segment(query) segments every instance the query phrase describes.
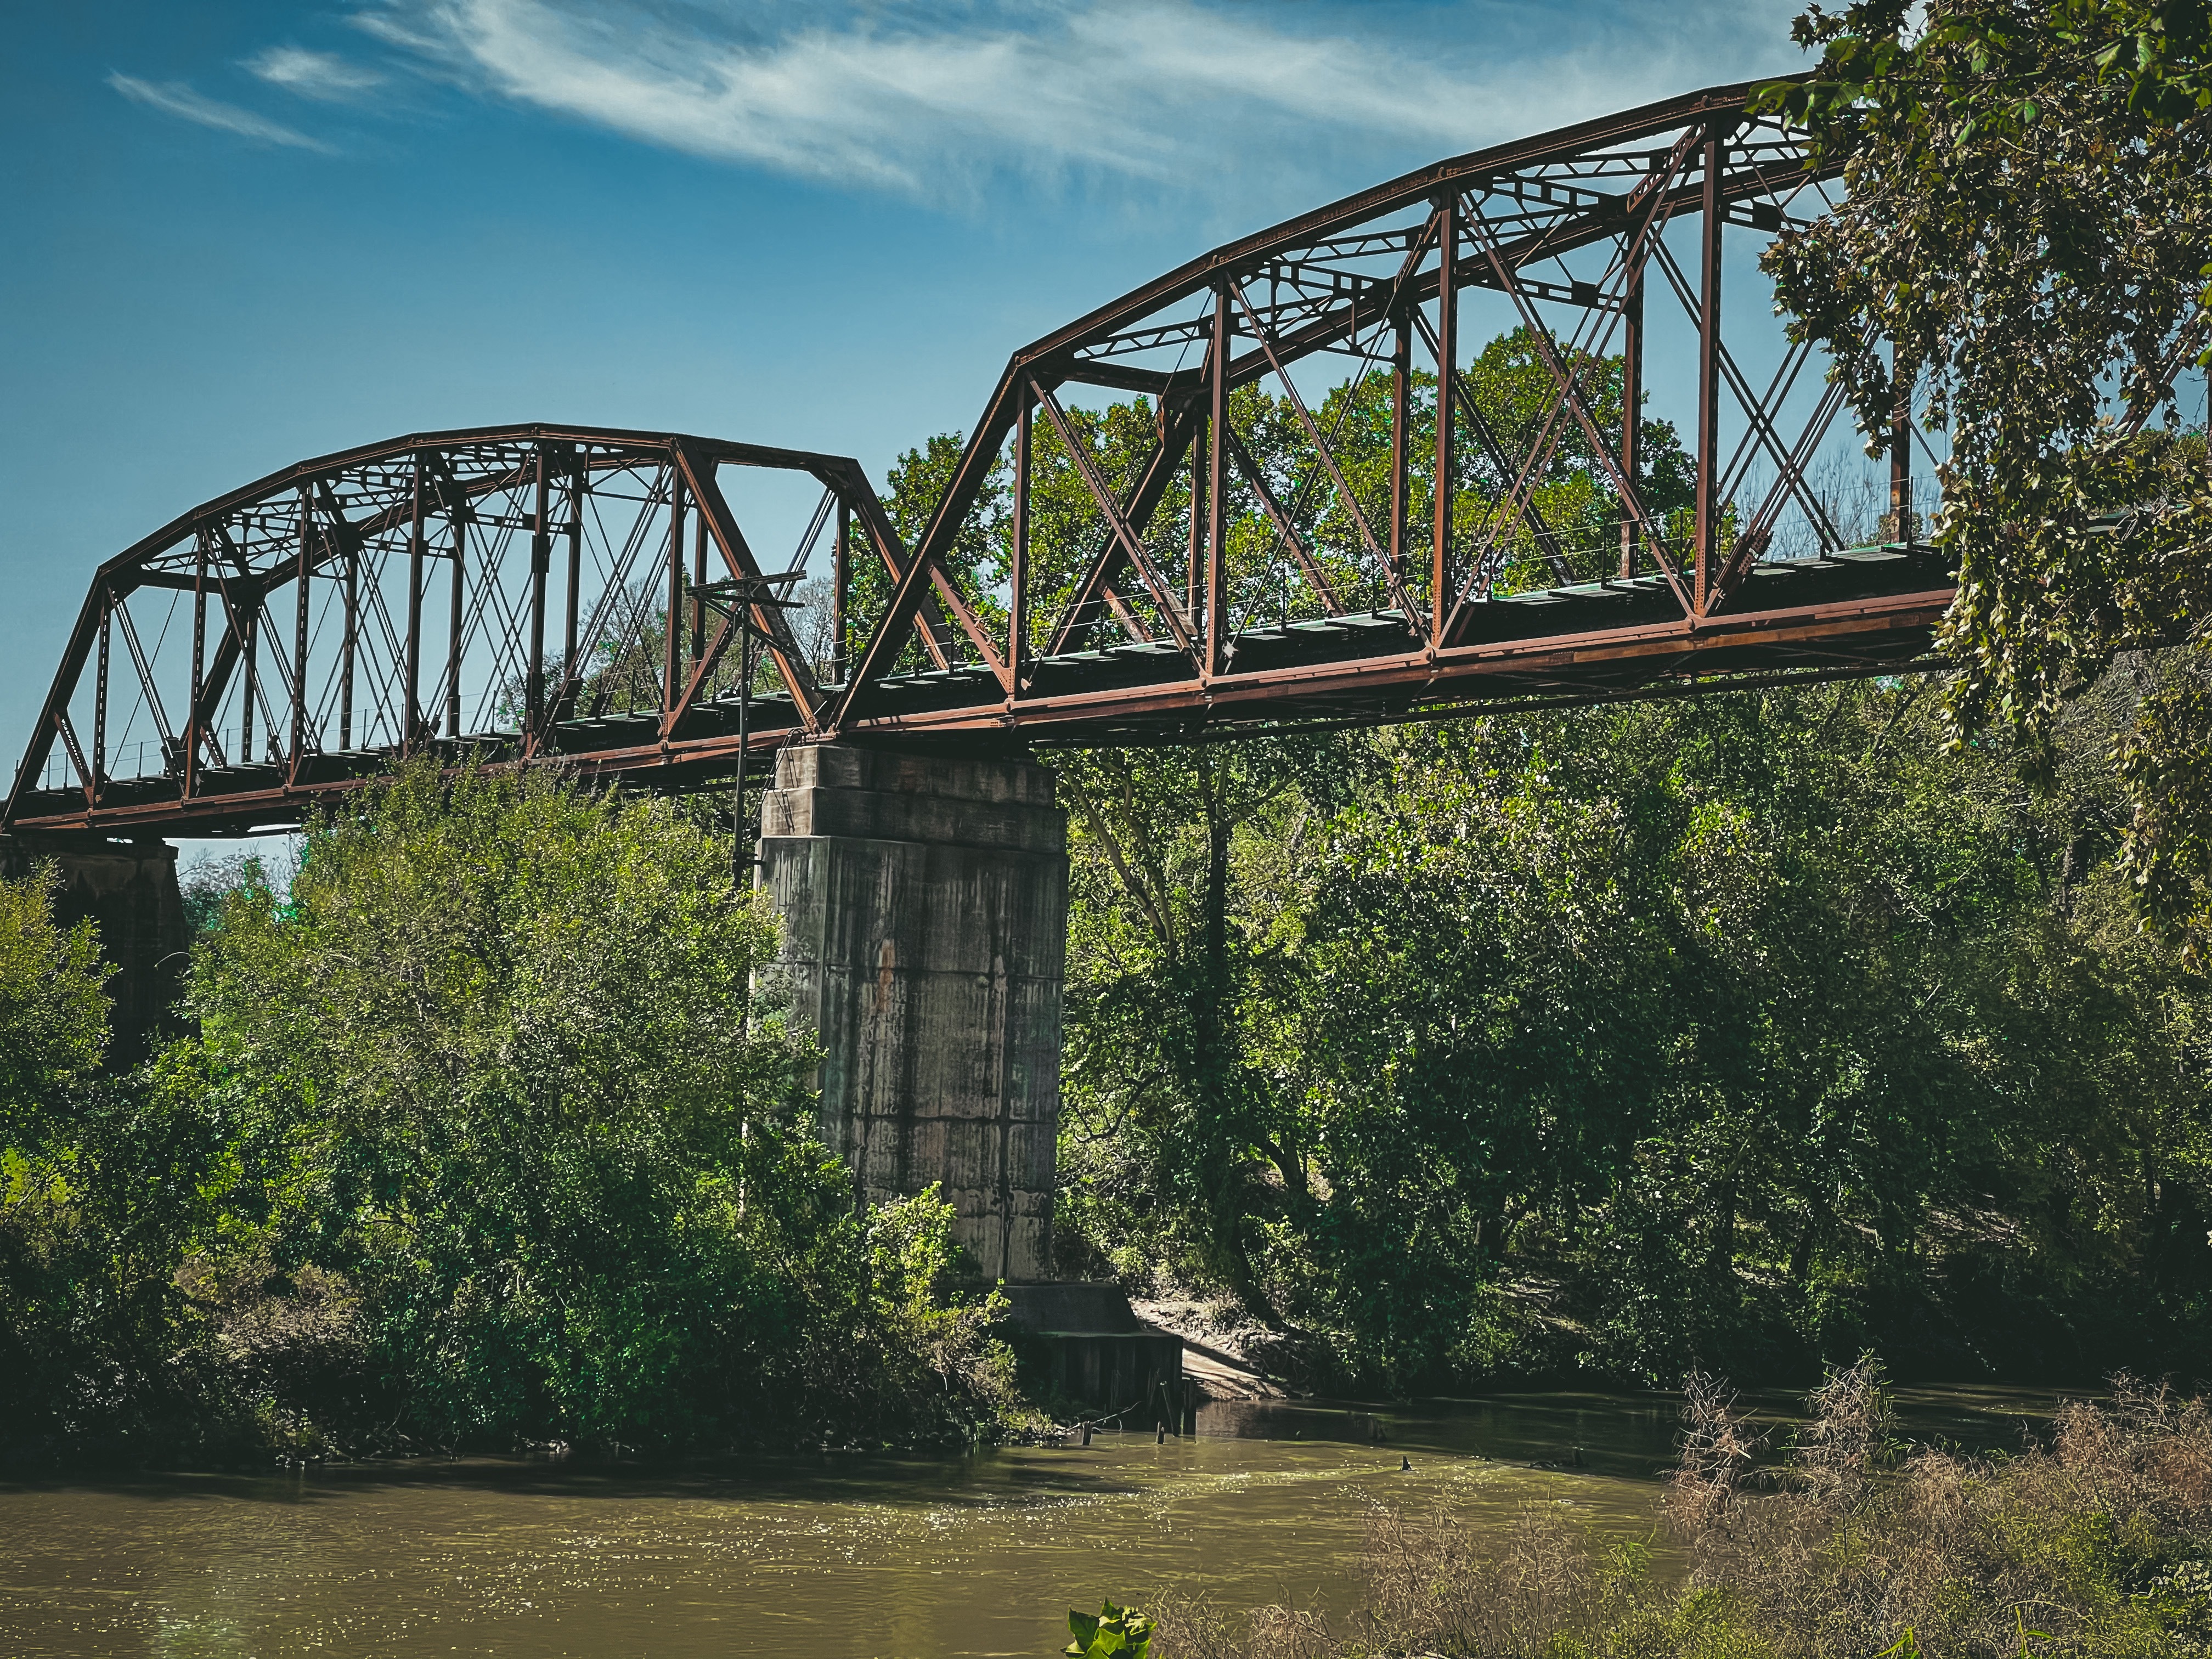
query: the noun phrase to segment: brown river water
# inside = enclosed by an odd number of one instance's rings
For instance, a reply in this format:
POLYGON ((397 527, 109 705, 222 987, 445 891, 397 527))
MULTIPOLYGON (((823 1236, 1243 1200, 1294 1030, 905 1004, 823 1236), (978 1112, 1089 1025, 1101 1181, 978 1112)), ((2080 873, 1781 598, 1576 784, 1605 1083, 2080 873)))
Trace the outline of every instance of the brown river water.
MULTIPOLYGON (((1066 1641, 1065 1612, 1108 1597, 1139 1603, 1170 1587, 1235 1609, 1273 1601, 1349 1609, 1366 1515, 1377 1504, 1424 1510, 1448 1502, 1474 1527, 1506 1522, 1528 1502, 1563 1504, 1595 1527, 1642 1538, 1653 1532, 1659 1473, 1670 1456, 1678 1401, 1660 1395, 1548 1393, 1375 1407, 1310 1401, 1205 1407, 1194 1439, 1101 1434, 1089 1448, 1017 1448, 945 1460, 836 1455, 670 1469, 475 1458, 322 1468, 277 1475, 161 1474, 0 1481, 0 1656, 687 1656, 787 1655, 804 1659, 949 1659, 951 1655, 1054 1655, 1066 1641)), ((2048 1392, 1974 1389, 1904 1392, 1906 1431, 1975 1447, 2011 1447, 2050 1405, 2048 1392)), ((1779 1395, 1754 1402, 1780 1416, 1793 1402, 1779 1395)))

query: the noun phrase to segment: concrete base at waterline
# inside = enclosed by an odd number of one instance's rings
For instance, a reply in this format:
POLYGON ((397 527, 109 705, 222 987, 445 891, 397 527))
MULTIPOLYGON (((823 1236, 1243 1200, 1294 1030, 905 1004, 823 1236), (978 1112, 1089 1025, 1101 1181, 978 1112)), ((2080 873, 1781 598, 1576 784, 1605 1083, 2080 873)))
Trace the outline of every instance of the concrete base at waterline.
POLYGON ((1034 1281, 1048 1276, 1058 1109, 1067 878, 1065 814, 1054 805, 1053 773, 1026 760, 896 754, 842 744, 787 747, 763 806, 759 866, 783 925, 782 958, 797 1020, 814 1031, 820 1047, 821 1133, 848 1159, 870 1203, 937 1185, 958 1213, 957 1237, 984 1280, 1034 1281))
POLYGON ((1130 1429, 1164 1428, 1174 1434, 1194 1431, 1197 1396, 1184 1377, 1184 1344, 1180 1335, 1141 1323, 1120 1287, 1106 1283, 1061 1282, 1006 1286, 1009 1323, 1016 1328, 1015 1349, 1048 1398, 1095 1408, 1130 1429))

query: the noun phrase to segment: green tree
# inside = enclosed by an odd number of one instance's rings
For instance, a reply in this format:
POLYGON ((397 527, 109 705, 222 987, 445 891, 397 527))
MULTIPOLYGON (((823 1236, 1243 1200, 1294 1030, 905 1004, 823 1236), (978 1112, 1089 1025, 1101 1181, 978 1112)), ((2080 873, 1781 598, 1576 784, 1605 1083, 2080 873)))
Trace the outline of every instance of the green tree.
POLYGON ((284 891, 251 862, 211 902, 188 978, 195 1031, 133 1076, 93 1079, 106 1007, 90 931, 54 928, 39 882, 0 890, 0 1011, 13 1072, 0 1170, 0 1437, 31 1455, 190 1456, 562 1439, 623 1447, 835 1437, 944 1443, 992 1435, 1012 1404, 1010 1357, 988 1333, 997 1304, 963 1291, 951 1208, 934 1192, 862 1214, 845 1168, 813 1139, 806 1045, 787 1034, 774 991, 772 918, 729 880, 729 849, 683 806, 586 793, 548 775, 446 777, 426 762, 310 828, 284 891))
POLYGON ((54 918, 52 901, 58 877, 48 864, 24 879, 0 879, 0 1146, 19 1157, 43 1147, 73 1098, 96 1071, 105 1054, 109 1037, 110 1001, 104 985, 115 969, 101 958, 96 926, 88 919, 64 927, 54 918))
POLYGON ((92 921, 61 926, 52 915, 56 876, 51 866, 22 880, 0 881, 0 1454, 64 1438, 94 1448, 117 1433, 172 1419, 194 1385, 189 1368, 170 1367, 167 1338, 179 1298, 171 1278, 202 1206, 214 1147, 202 1124, 99 1073, 109 1037, 109 975, 92 921))
POLYGON ((1826 344, 1871 448, 1887 442, 1893 414, 1907 403, 1950 440, 1934 538, 1959 559, 1961 586, 1942 636, 1962 665, 1950 705, 1962 732, 2002 726, 2032 744, 2046 742, 2066 701, 2093 685, 2120 652, 2176 645, 2115 747, 2133 812, 2125 847, 2148 914, 2164 922, 2205 927, 2212 862, 2212 696, 2199 637, 2212 606, 2204 445, 2139 428, 2162 410, 2174 422, 2176 370, 2204 356, 2212 241, 2212 25, 2203 5, 2168 0, 1932 0, 1912 27, 1905 0, 1863 0, 1832 14, 1814 8, 1796 23, 1798 41, 1823 53, 1809 83, 1767 88, 1763 104, 1803 121, 1821 158, 1843 164, 1846 198, 1806 230, 1785 232, 1765 256, 1795 336, 1826 344))
MULTIPOLYGON (((236 1132, 232 1222, 196 1271, 213 1318, 234 1321, 262 1290, 342 1297, 354 1310, 358 1387, 407 1432, 445 1444, 528 1433, 630 1443, 680 1442, 757 1422, 841 1426, 911 1413, 920 1356, 888 1328, 942 1291, 951 1255, 941 1205, 882 1223, 911 1237, 876 1258, 842 1167, 813 1140, 800 1081, 805 1053, 753 984, 769 969, 775 935, 760 901, 730 887, 726 849, 672 805, 588 794, 537 774, 517 781, 471 773, 449 784, 426 765, 406 772, 356 812, 312 827, 288 894, 252 884, 235 892, 194 960, 186 1003, 200 1033, 166 1062, 172 1087, 197 1089, 236 1132)), ((955 1418, 978 1397, 964 1373, 932 1386, 955 1418)))
POLYGON ((1352 738, 1253 796, 1227 847, 1226 956, 1235 968, 1215 1097, 1175 1065, 1205 1004, 1182 958, 1153 945, 1158 909, 1178 952, 1205 937, 1205 860, 1170 763, 1091 757, 1065 770, 1079 827, 1068 1077, 1067 1231, 1114 1271, 1227 1292, 1313 1339, 1321 1372, 1407 1389, 1505 1371, 1574 1368, 1667 1382, 1691 1362, 1784 1374, 1877 1342, 1911 1364, 2094 1370, 2120 1353, 2164 1365, 2209 1359, 2200 1221, 2211 1220, 2200 983, 2124 921, 2126 884, 2110 862, 2118 789, 2098 758, 2125 696, 2079 704, 2059 731, 2052 787, 2025 788, 2016 755, 1995 747, 1948 755, 1924 688, 1861 685, 1486 720, 1352 738), (1134 787, 1101 804, 1119 766, 1134 787))
MULTIPOLYGON (((2201 982, 2125 916, 2130 883, 2112 861, 2126 805, 2104 753, 2160 684, 2158 663, 2130 658, 2057 711, 2032 745, 1995 733, 1950 752, 1925 684, 1855 685, 1467 721, 1447 726, 1060 757, 1073 857, 1060 1231, 1070 1267, 1221 1296, 1304 1348, 1317 1376, 1405 1388, 1518 1370, 1671 1380, 1692 1362, 1780 1376, 1879 1345, 1912 1364, 2092 1373, 2119 1355, 2163 1366, 2212 1364, 2212 1291, 2200 1237, 2212 1218, 2201 982)), ((1318 615, 1324 582, 1349 607, 1386 605, 1352 508, 1378 520, 1389 494, 1388 386, 1374 377, 1338 387, 1315 406, 1349 489, 1340 491, 1288 403, 1239 387, 1231 421, 1322 569, 1299 577, 1255 490, 1233 477, 1226 538, 1237 615, 1318 615)), ((1039 422, 1032 548, 1038 646, 1105 531, 1066 443, 1039 422)), ((1606 569, 1618 538, 1594 457, 1563 444, 1536 501, 1572 556, 1606 569)), ((1468 372, 1474 397, 1511 457, 1547 395, 1528 340, 1493 340, 1468 372)), ((1069 417, 1108 487, 1126 490, 1157 441, 1155 413, 1141 402, 1069 417)), ((1158 568, 1182 580, 1191 501, 1178 477, 1145 534, 1158 568)), ((1456 519, 1478 535, 1505 474, 1469 442, 1456 519)), ((1507 587, 1557 580, 1525 525, 1505 540, 1507 587)), ((1662 434, 1645 487, 1669 510, 1686 499, 1687 468, 1662 434)), ((923 517, 957 447, 946 442, 897 481, 923 517)), ((985 515, 962 568, 1003 580, 1005 520, 985 515)), ((1133 581, 1122 597, 1158 632, 1157 605, 1133 581)), ((1433 493, 1417 471, 1411 482, 1416 536, 1433 493)), ((1435 419, 1431 383, 1412 399, 1417 423, 1435 419)))
MULTIPOLYGON (((1278 738, 1185 751, 1105 751, 1070 756, 1060 767, 1078 848, 1068 1097, 1078 1124, 1120 1123, 1128 1133, 1112 1149, 1079 1132, 1069 1148, 1078 1205, 1138 1206, 1202 1274, 1229 1286, 1252 1315, 1272 1322, 1277 1310, 1251 1266, 1256 1231, 1314 1211, 1309 1113, 1297 1086, 1252 1057, 1246 1025, 1267 1002, 1260 988, 1281 968, 1281 941, 1239 922, 1240 843, 1258 847, 1350 800, 1349 792, 1378 770, 1363 738, 1278 738)), ((1251 386, 1231 393, 1230 423, 1308 549, 1336 602, 1351 610, 1395 603, 1367 553, 1354 507, 1373 526, 1388 523, 1392 447, 1389 377, 1371 375, 1334 387, 1313 410, 1350 493, 1340 490, 1291 401, 1251 386)), ((1059 433, 1041 422, 1034 447, 1032 553, 1039 646, 1105 534, 1103 520, 1059 433)), ((1298 574, 1281 530, 1248 478, 1231 469, 1226 542, 1236 618, 1318 617, 1326 603, 1314 579, 1298 574)), ((1578 431, 1559 444, 1533 497, 1586 576, 1613 569, 1620 543, 1599 462, 1578 431)), ((1467 370, 1474 398, 1510 460, 1534 441, 1552 383, 1524 331, 1490 341, 1467 370)), ((1154 413, 1142 402, 1070 414, 1071 428, 1109 488, 1127 489, 1158 440, 1154 413)), ((1188 562, 1190 488, 1187 470, 1170 483, 1146 537, 1157 568, 1179 579, 1188 562)), ((1480 526, 1513 479, 1470 441, 1455 487, 1462 526, 1480 526)), ((1663 509, 1686 501, 1688 472, 1671 427, 1651 422, 1644 450, 1647 488, 1663 509)), ((1505 587, 1556 579, 1525 524, 1506 539, 1505 587)), ((1434 449, 1435 380, 1417 373, 1409 389, 1409 445, 1416 453, 1434 449)), ((1618 429, 1622 377, 1618 360, 1597 367, 1597 418, 1618 429)), ((1419 540, 1433 511, 1434 483, 1415 468, 1409 478, 1408 532, 1419 540)), ((1123 596, 1145 617, 1158 611, 1133 581, 1123 596)))
MULTIPOLYGON (((1258 982, 1270 971, 1267 945, 1241 925, 1237 845, 1279 824, 1286 801, 1329 799, 1360 753, 1356 738, 1257 739, 1191 751, 1092 751, 1066 757, 1059 769, 1061 788, 1073 813, 1078 851, 1071 939, 1072 1021, 1063 1086, 1076 1122, 1120 1122, 1140 1157, 1117 1159, 1104 1184, 1120 1203, 1135 1202, 1166 1220, 1201 1274, 1229 1286, 1249 1312, 1272 1323, 1276 1312, 1253 1267, 1255 1218, 1304 1210, 1310 1200, 1299 1103, 1254 1060, 1244 1029, 1258 982)), ((1082 1147, 1071 1163, 1076 1181, 1085 1179, 1099 1148, 1082 1147)))

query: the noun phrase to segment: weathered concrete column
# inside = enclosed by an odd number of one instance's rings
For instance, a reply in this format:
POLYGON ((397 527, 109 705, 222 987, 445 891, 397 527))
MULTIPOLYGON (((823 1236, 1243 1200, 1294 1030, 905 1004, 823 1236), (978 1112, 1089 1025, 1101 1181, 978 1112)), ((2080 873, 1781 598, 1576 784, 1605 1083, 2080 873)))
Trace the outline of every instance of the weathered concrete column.
POLYGON ((935 1182, 958 1212, 958 1237, 985 1278, 1021 1282, 1048 1278, 1058 1111, 1067 885, 1065 814, 1055 806, 1054 774, 1028 761, 897 754, 840 744, 787 748, 779 755, 775 788, 765 797, 759 854, 763 878, 781 917, 794 1017, 817 1034, 822 1135, 852 1164, 868 1202, 916 1193, 935 1182))
POLYGON ((102 953, 119 969, 106 987, 113 1000, 107 1064, 114 1070, 138 1062, 179 1026, 172 1011, 181 992, 190 937, 176 873, 177 850, 160 841, 119 842, 103 836, 27 836, 12 833, 0 839, 0 875, 20 880, 46 860, 56 864, 58 878, 53 901, 56 919, 66 926, 89 916, 98 925, 102 953))

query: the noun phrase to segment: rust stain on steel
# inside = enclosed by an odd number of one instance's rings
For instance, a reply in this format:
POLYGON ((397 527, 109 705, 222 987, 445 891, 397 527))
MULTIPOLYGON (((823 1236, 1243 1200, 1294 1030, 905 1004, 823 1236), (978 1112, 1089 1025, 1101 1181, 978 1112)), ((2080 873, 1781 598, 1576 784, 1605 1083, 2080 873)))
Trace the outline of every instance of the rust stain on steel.
POLYGON ((930 523, 908 545, 851 458, 671 433, 549 424, 416 434, 298 464, 194 508, 98 568, 3 809, 6 824, 55 830, 222 833, 294 821, 426 754, 450 766, 542 764, 675 789, 723 780, 794 742, 1140 744, 1426 718, 1479 705, 1589 702, 1925 669, 1954 576, 1912 533, 1910 427, 1890 434, 1891 543, 1848 549, 1806 474, 1843 407, 1802 347, 1790 347, 1763 391, 1744 375, 1720 300, 1722 249, 1730 230, 1768 234, 1821 211, 1826 185, 1789 131, 1747 111, 1747 84, 1706 89, 1437 163, 1220 247, 1012 354, 930 523), (1693 341, 1692 500, 1674 514, 1651 507, 1640 416, 1605 410, 1596 366, 1620 361, 1630 388, 1647 387, 1646 339, 1665 320, 1693 341), (1523 431, 1493 429, 1465 375, 1465 299, 1504 301, 1531 340, 1547 400, 1523 431), (1358 384, 1385 375, 1389 477, 1362 497, 1330 404, 1310 404, 1293 371, 1328 352, 1358 384), (1039 576, 1030 547, 1039 420, 1068 452, 1093 527, 1059 581, 1039 576), (1066 401, 1070 387, 1152 398, 1156 439, 1133 477, 1112 481, 1066 401), (1010 466, 1009 592, 982 594, 952 556, 994 467, 1010 466), (768 548, 730 481, 751 469, 810 478, 822 493, 798 545, 768 548), (1539 509, 1538 486, 1571 451, 1610 494, 1594 551, 1539 509), (1264 385, 1295 417, 1292 462, 1258 455, 1229 394, 1264 385), (830 576, 821 640, 793 629, 794 590, 817 550, 830 576), (1449 418, 1417 442, 1410 385, 1425 371, 1449 418), (873 561, 890 596, 876 616, 854 614, 856 578, 873 561), (1668 226, 1696 220, 1688 269, 1667 246, 1668 226), (1772 556, 1785 527, 1807 557, 1772 556))

